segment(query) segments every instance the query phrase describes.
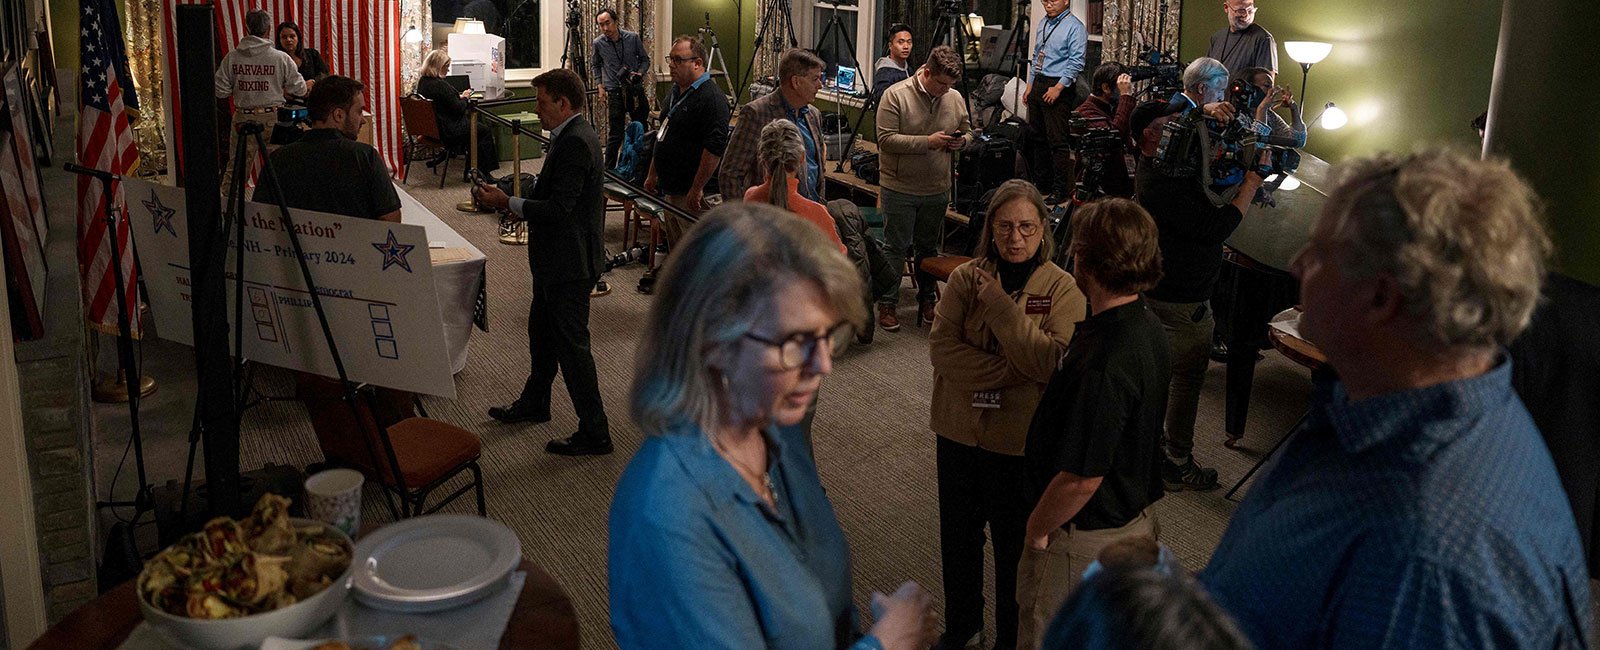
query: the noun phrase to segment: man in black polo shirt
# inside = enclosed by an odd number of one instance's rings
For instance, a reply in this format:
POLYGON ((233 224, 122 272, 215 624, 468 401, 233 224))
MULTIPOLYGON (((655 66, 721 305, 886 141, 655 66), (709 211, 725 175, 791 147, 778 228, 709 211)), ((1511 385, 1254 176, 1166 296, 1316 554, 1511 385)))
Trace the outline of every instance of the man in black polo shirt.
MULTIPOLYGON (((288 207, 361 218, 399 222, 401 204, 387 168, 374 147, 357 141, 364 103, 362 83, 346 77, 332 75, 317 83, 306 98, 312 126, 296 141, 273 152, 270 159, 277 176, 282 199, 288 207)), ((264 174, 260 177, 252 200, 259 203, 275 204, 280 196, 264 174)))
MULTIPOLYGON (((678 36, 667 59, 673 87, 662 109, 662 121, 644 189, 662 194, 674 205, 695 215, 705 209, 702 200, 704 189, 716 171, 729 139, 730 109, 726 97, 706 69, 707 52, 704 45, 694 36, 678 36)), ((668 213, 664 223, 669 245, 675 244, 689 225, 668 213)))
POLYGON ((1146 508, 1164 494, 1160 474, 1162 426, 1170 372, 1165 333, 1139 293, 1155 285, 1162 275, 1156 225, 1148 213, 1131 201, 1114 197, 1088 204, 1074 217, 1071 249, 1076 262, 1076 281, 1088 298, 1091 316, 1079 324, 1033 418, 1025 445, 1025 459, 1038 499, 1028 521, 1023 556, 1018 566, 1019 648, 1036 648, 1055 613, 1081 579, 1083 570, 1106 544, 1128 535, 1158 535, 1158 525, 1146 508))

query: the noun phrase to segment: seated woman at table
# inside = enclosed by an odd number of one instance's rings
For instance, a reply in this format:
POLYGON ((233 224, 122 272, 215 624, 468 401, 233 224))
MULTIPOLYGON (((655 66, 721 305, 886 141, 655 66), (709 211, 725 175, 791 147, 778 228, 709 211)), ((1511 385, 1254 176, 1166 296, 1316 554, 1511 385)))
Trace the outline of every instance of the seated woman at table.
MULTIPOLYGON (((470 93, 470 89, 458 91, 445 79, 452 61, 445 49, 436 49, 428 54, 419 72, 419 78, 414 92, 428 99, 432 102, 442 141, 450 152, 464 153, 469 150, 470 129, 468 112, 469 106, 465 99, 470 93)), ((499 157, 494 130, 489 123, 479 121, 477 133, 478 155, 475 167, 486 175, 499 167, 499 157)), ((443 153, 426 163, 430 169, 444 161, 448 154, 443 153)), ((545 125, 552 128, 557 125, 545 125)))
POLYGON ((955 268, 937 305, 929 342, 934 378, 930 425, 936 435, 936 466, 946 629, 944 647, 960 647, 984 628, 984 527, 989 529, 994 557, 995 639, 997 647, 1014 647, 1018 628, 1017 571, 1034 497, 1023 452, 1034 411, 1078 322, 1086 317, 1087 300, 1072 276, 1051 262, 1053 244, 1041 193, 1027 180, 1013 179, 999 186, 990 202, 974 260, 955 268))
POLYGON ((799 128, 790 120, 780 119, 768 123, 759 133, 757 147, 757 160, 766 180, 762 184, 748 188, 743 197, 746 201, 766 203, 790 212, 816 225, 842 252, 846 251, 832 217, 825 206, 800 195, 798 173, 805 164, 805 149, 799 128))
POLYGON ((852 602, 849 551, 837 518, 796 428, 851 329, 866 318, 859 277, 851 265, 815 227, 769 206, 739 201, 708 211, 669 258, 638 350, 631 412, 647 437, 619 480, 610 512, 609 585, 612 626, 619 646, 715 649, 925 648, 933 637, 929 598, 913 583, 906 583, 892 596, 873 595, 877 623, 859 639, 852 602))
POLYGON ((316 83, 330 74, 331 69, 317 50, 306 46, 303 34, 297 24, 291 21, 284 21, 277 27, 276 49, 289 54, 306 83, 306 93, 310 92, 316 83))

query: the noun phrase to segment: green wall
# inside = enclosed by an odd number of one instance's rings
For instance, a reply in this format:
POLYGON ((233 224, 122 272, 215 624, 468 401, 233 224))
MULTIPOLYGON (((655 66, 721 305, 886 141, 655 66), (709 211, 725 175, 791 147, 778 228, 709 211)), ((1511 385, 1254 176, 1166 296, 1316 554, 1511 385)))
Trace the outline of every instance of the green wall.
MULTIPOLYGON (((1307 120, 1314 118, 1326 102, 1334 101, 1349 114, 1350 123, 1336 132, 1314 126, 1306 150, 1331 162, 1385 150, 1408 151, 1421 144, 1453 144, 1477 150, 1480 145, 1468 122, 1487 108, 1499 31, 1501 2, 1494 0, 1348 0, 1340 3, 1311 0, 1275 0, 1260 3, 1256 21, 1271 32, 1279 44, 1279 83, 1299 93, 1302 70, 1281 48, 1286 40, 1330 41, 1334 46, 1329 57, 1314 67, 1309 78, 1307 120)), ((1189 0, 1182 8, 1180 56, 1185 62, 1204 55, 1211 33, 1226 26, 1221 0, 1189 0)))
MULTIPOLYGON (((741 78, 754 51, 753 42, 757 31, 756 13, 760 0, 674 0, 672 10, 672 32, 658 36, 667 46, 676 35, 695 35, 697 29, 704 25, 707 13, 709 13, 711 26, 716 32, 727 71, 736 85, 741 78)), ((666 63, 658 58, 652 58, 651 65, 652 72, 666 72, 666 63)), ((716 67, 713 62, 708 62, 708 69, 716 67)), ((773 36, 769 36, 767 44, 771 44, 773 36)))

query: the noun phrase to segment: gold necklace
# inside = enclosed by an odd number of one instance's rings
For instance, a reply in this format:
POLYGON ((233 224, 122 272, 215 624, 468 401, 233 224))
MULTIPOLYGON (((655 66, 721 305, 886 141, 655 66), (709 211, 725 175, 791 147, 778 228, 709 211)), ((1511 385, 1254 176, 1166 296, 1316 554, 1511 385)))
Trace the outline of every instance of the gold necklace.
POLYGON ((737 472, 746 480, 755 479, 765 490, 765 494, 758 495, 775 505, 777 501, 775 489, 769 471, 758 472, 738 459, 734 455, 722 442, 720 435, 714 436, 714 445, 720 455, 733 464, 737 472))

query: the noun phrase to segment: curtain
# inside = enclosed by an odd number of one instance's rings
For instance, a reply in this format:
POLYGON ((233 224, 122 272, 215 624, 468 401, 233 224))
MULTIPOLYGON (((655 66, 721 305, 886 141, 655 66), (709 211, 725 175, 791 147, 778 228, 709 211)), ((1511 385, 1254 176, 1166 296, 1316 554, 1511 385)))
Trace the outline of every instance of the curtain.
POLYGON ((1141 53, 1159 46, 1176 54, 1179 34, 1179 16, 1183 0, 1104 0, 1104 30, 1102 46, 1102 61, 1115 61, 1130 64, 1141 53), (1168 5, 1163 24, 1161 13, 1162 4, 1168 5))
POLYGON ((133 122, 134 140, 140 159, 139 177, 159 176, 166 172, 165 117, 163 88, 165 75, 162 65, 161 12, 161 0, 126 0, 125 13, 125 36, 129 67, 140 102, 139 117, 133 122))

